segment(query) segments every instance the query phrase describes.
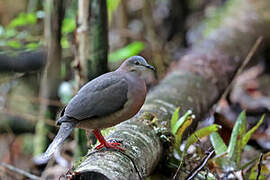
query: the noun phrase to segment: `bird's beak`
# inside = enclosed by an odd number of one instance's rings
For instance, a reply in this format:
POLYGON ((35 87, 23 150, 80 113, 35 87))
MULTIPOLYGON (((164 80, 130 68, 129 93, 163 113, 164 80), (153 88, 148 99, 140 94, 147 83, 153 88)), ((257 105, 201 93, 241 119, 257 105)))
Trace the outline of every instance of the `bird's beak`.
POLYGON ((155 71, 155 68, 154 67, 150 65, 146 65, 145 67, 154 71, 155 71))

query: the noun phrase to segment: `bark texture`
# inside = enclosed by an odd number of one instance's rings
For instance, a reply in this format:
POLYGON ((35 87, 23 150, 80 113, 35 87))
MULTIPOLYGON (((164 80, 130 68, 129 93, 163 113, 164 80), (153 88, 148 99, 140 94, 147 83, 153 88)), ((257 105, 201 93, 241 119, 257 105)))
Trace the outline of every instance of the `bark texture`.
MULTIPOLYGON (((47 48, 47 63, 44 70, 42 77, 40 92, 40 97, 46 99, 54 100, 58 100, 58 86, 61 81, 60 77, 60 72, 62 53, 62 49, 60 44, 61 36, 61 30, 62 20, 64 16, 65 8, 65 4, 63 0, 47 0, 46 3, 45 31, 45 36, 47 48)), ((47 142, 47 136, 48 126, 45 124, 44 119, 45 115, 49 115, 51 119, 55 118, 57 112, 57 108, 52 106, 48 106, 44 101, 40 106, 40 113, 38 122, 36 126, 36 130, 35 145, 34 154, 39 155, 46 150, 47 142)))
POLYGON ((106 0, 92 0, 91 19, 91 37, 92 37, 90 41, 91 43, 91 58, 88 66, 89 72, 90 73, 88 79, 92 79, 105 73, 108 71, 107 65, 108 47, 108 32, 107 27, 108 29, 107 20, 107 5, 106 0))
POLYGON ((76 169, 74 179, 95 179, 101 176, 105 179, 140 179, 139 176, 143 179, 152 172, 164 152, 162 146, 162 142, 169 138, 169 120, 176 107, 180 106, 180 116, 190 108, 195 114, 197 121, 194 121, 193 127, 207 113, 210 108, 219 98, 231 80, 234 74, 253 44, 259 36, 269 37, 270 13, 270 3, 266 0, 230 0, 231 5, 223 15, 222 21, 219 26, 214 28, 205 38, 192 47, 190 51, 176 64, 171 68, 171 72, 161 82, 155 89, 148 94, 145 104, 137 116, 114 127, 108 138, 123 139, 123 146, 126 150, 125 155, 121 152, 102 151, 90 153, 86 158, 76 169), (147 118, 141 113, 146 112, 156 115, 158 122, 151 125, 151 118, 147 118))
MULTIPOLYGON (((79 88, 87 82, 88 78, 87 76, 89 72, 88 71, 87 63, 89 55, 89 43, 88 39, 89 35, 89 22, 91 11, 91 1, 89 0, 79 0, 78 3, 78 25, 76 33, 77 33, 77 43, 76 58, 75 62, 76 74, 75 79, 77 86, 77 90, 78 92, 79 88)), ((75 133, 76 147, 74 155, 74 159, 78 159, 85 155, 87 152, 87 138, 85 132, 85 130, 79 129, 75 129, 75 133)))

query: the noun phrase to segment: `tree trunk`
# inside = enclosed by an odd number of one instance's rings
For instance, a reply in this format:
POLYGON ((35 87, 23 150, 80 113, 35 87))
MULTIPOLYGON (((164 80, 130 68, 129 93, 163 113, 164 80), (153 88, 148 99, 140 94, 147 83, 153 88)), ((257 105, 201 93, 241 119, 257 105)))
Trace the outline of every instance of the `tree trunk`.
POLYGON ((193 126, 190 130, 194 130, 195 126, 218 100, 220 96, 228 85, 237 69, 258 37, 262 35, 267 39, 270 34, 269 30, 270 22, 270 15, 269 17, 270 3, 266 0, 229 0, 230 5, 222 16, 222 22, 203 39, 191 48, 188 54, 182 57, 180 61, 172 66, 171 71, 161 82, 155 89, 148 94, 145 104, 137 116, 114 127, 108 138, 123 139, 123 147, 127 150, 123 153, 109 150, 94 152, 90 153, 86 158, 75 170, 76 174, 73 179, 95 179, 98 177, 105 179, 119 180, 123 179, 140 179, 139 176, 143 178, 151 174, 159 161, 172 147, 163 148, 162 144, 166 144, 170 143, 170 118, 175 109, 180 106, 180 115, 183 115, 190 108, 196 116, 193 126), (147 118, 143 114, 143 112, 151 113, 157 117, 158 121, 156 124, 151 124, 151 118, 147 118))
MULTIPOLYGON (((40 97, 45 99, 54 100, 58 100, 58 87, 61 80, 60 77, 61 57, 62 49, 60 44, 61 36, 61 30, 62 20, 64 16, 65 8, 65 0, 47 0, 46 3, 45 31, 45 37, 47 48, 47 63, 44 70, 42 77, 40 89, 40 97)), ((44 120, 45 116, 51 116, 48 118, 55 119, 57 111, 57 107, 53 106, 49 106, 45 103, 41 101, 40 109, 40 113, 38 122, 36 126, 36 130, 34 155, 39 155, 43 153, 46 149, 47 145, 47 139, 48 126, 46 125, 44 120)))
POLYGON ((108 49, 108 45, 107 14, 107 9, 106 0, 92 0, 91 21, 91 38, 90 43, 91 41, 91 58, 88 66, 89 72, 89 74, 88 79, 92 79, 105 73, 108 71, 107 64, 108 49))
MULTIPOLYGON (((79 0, 78 3, 78 27, 76 32, 77 34, 77 44, 75 62, 76 74, 75 79, 77 86, 77 90, 88 81, 88 70, 87 63, 89 55, 89 50, 88 52, 89 46, 89 32, 89 23, 91 11, 91 0, 79 0)), ((76 147, 74 157, 75 160, 77 160, 86 154, 87 150, 87 140, 85 132, 85 130, 79 129, 75 129, 75 135, 76 147)))

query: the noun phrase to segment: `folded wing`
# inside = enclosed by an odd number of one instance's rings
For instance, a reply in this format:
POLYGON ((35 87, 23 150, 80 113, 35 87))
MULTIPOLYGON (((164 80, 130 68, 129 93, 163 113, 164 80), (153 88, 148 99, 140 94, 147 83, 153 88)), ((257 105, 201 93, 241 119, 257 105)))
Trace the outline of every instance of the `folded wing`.
POLYGON ((126 80, 123 76, 115 75, 112 73, 108 73, 86 84, 70 102, 67 106, 65 110, 65 115, 80 121, 81 120, 89 119, 94 117, 98 117, 105 116, 118 111, 121 110, 127 101, 128 85, 126 80))

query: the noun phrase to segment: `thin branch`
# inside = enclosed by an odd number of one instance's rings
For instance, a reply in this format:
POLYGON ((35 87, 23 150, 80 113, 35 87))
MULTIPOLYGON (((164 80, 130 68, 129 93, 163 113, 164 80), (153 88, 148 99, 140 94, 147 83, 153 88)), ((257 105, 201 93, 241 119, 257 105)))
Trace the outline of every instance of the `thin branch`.
POLYGON ((200 170, 201 172, 202 168, 204 168, 206 164, 213 154, 214 152, 214 150, 211 150, 213 151, 209 151, 211 152, 207 154, 202 161, 198 166, 193 169, 195 170, 192 170, 192 171, 188 176, 186 179, 187 180, 192 180, 199 172, 200 170))
POLYGON ((260 180, 259 179, 261 172, 261 166, 263 155, 261 152, 259 161, 258 166, 258 172, 256 178, 256 180, 260 180))
POLYGON ((26 171, 15 167, 9 164, 2 162, 0 162, 0 166, 2 166, 8 169, 9 169, 9 170, 21 175, 31 179, 34 180, 40 180, 40 177, 34 175, 26 171))
POLYGON ((261 36, 258 38, 257 39, 255 43, 251 49, 243 62, 235 74, 232 80, 227 87, 222 95, 220 99, 222 99, 226 98, 226 97, 231 89, 231 88, 234 83, 236 79, 240 74, 246 66, 250 61, 253 56, 261 43, 263 39, 263 37, 261 36))

